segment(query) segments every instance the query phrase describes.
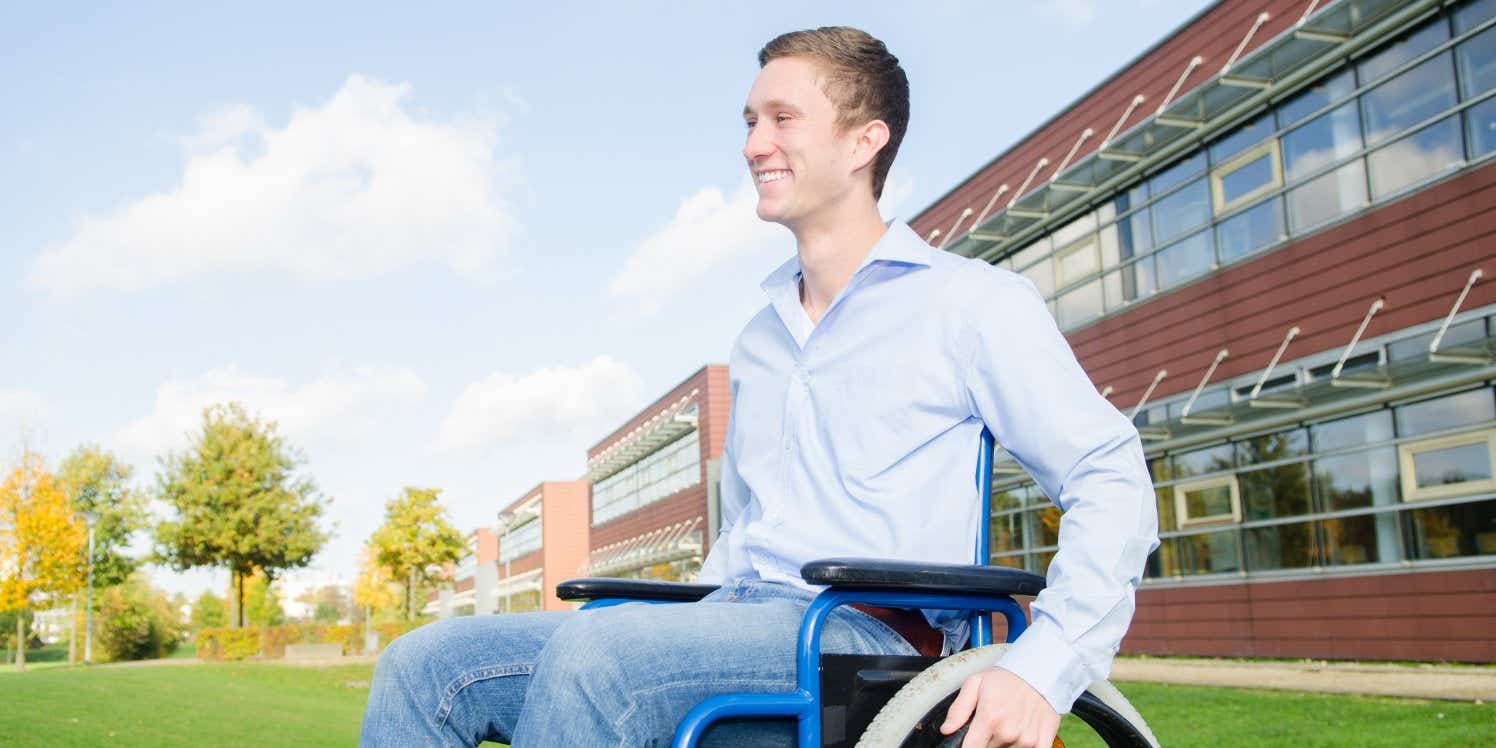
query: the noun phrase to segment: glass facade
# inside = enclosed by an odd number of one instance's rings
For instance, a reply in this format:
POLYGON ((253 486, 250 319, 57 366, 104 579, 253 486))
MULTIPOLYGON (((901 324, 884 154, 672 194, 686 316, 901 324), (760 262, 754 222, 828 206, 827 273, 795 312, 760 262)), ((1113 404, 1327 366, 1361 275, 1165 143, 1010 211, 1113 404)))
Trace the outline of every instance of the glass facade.
POLYGON ((532 520, 512 528, 508 532, 500 534, 499 553, 499 562, 503 563, 530 554, 541 548, 542 542, 542 518, 537 516, 532 520))
POLYGON ((1466 2, 1446 10, 1371 51, 1327 73, 1321 79, 1140 182, 1124 188, 1090 212, 1009 255, 1000 264, 1027 277, 1049 301, 1062 330, 1075 329, 1153 295, 1187 283, 1471 165, 1496 151, 1496 34, 1487 2, 1466 2))
POLYGON ((620 471, 594 484, 592 492, 592 525, 598 525, 699 484, 702 479, 699 430, 693 430, 620 471))
MULTIPOLYGON (((1267 433, 1237 438, 1210 446, 1154 456, 1149 461, 1158 507, 1161 548, 1148 560, 1147 577, 1153 579, 1221 574, 1290 573, 1318 568, 1496 556, 1496 390, 1482 385, 1267 433)), ((993 563, 1044 572, 1057 544, 1059 513, 1032 482, 995 488, 991 523, 993 563)))

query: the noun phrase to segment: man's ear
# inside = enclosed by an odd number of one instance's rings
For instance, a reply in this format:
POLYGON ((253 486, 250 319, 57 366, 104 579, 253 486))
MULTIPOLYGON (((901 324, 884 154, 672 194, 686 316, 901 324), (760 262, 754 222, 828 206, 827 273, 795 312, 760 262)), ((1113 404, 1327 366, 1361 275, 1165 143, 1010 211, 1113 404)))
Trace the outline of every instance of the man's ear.
POLYGON ((889 142, 889 129, 885 122, 875 119, 859 127, 854 144, 852 159, 853 172, 871 166, 880 150, 889 142))

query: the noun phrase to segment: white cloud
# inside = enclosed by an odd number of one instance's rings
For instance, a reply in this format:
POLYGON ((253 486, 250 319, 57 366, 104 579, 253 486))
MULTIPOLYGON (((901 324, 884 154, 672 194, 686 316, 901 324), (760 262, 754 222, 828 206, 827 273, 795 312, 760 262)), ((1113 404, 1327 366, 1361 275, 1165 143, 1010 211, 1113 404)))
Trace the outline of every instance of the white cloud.
MULTIPOLYGON (((793 249, 793 236, 780 225, 763 221, 756 214, 757 193, 750 179, 745 179, 730 198, 718 187, 706 187, 682 200, 672 220, 661 229, 642 240, 626 260, 623 269, 610 281, 609 290, 613 296, 635 299, 645 311, 656 311, 674 292, 721 264, 756 251, 773 249, 787 256, 793 249)), ((894 171, 888 178, 879 207, 885 217, 912 193, 913 184, 894 171)))
POLYGON ((1081 25, 1089 23, 1095 18, 1097 7, 1095 0, 1051 0, 1041 5, 1046 9, 1066 22, 1076 25, 1081 25))
POLYGON ((94 288, 140 290, 210 273, 275 272, 310 281, 378 273, 423 262, 441 262, 462 273, 490 270, 507 247, 517 225, 505 193, 514 181, 513 166, 496 155, 498 116, 477 114, 440 122, 406 105, 411 86, 354 75, 322 106, 297 109, 282 128, 267 126, 260 114, 247 105, 235 105, 200 118, 197 133, 182 140, 188 156, 179 183, 167 191, 142 197, 109 216, 84 218, 69 239, 40 253, 28 276, 31 285, 64 295, 94 288))
POLYGON ((631 367, 603 354, 577 367, 547 367, 519 377, 500 372, 467 386, 441 426, 437 444, 447 450, 467 450, 511 444, 543 444, 567 440, 599 438, 605 430, 635 412, 643 401, 643 381, 631 367))
POLYGON ((707 187, 683 199, 671 222, 639 243, 625 262, 623 270, 610 281, 609 290, 613 296, 636 299, 647 311, 657 309, 672 292, 704 274, 713 266, 737 256, 772 245, 787 246, 791 235, 781 226, 760 220, 756 214, 757 194, 750 180, 745 178, 730 199, 718 187, 707 187))
POLYGON ((244 373, 233 366, 212 370, 191 381, 165 383, 158 388, 152 412, 118 430, 111 442, 132 458, 151 458, 186 445, 188 434, 200 428, 202 409, 210 404, 237 401, 259 417, 276 421, 280 432, 300 447, 309 442, 336 442, 355 439, 374 430, 395 406, 420 402, 425 397, 426 385, 416 373, 405 369, 358 368, 351 375, 326 377, 297 387, 280 378, 244 373))

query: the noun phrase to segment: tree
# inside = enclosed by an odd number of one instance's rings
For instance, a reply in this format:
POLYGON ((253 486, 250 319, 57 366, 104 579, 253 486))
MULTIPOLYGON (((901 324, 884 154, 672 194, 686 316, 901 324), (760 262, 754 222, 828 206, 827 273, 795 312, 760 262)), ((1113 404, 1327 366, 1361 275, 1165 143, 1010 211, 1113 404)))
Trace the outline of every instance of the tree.
POLYGON ((211 406, 203 411, 203 426, 183 453, 168 455, 157 478, 158 497, 175 511, 175 518, 161 522, 156 529, 156 555, 178 571, 204 566, 229 568, 234 591, 233 619, 236 626, 244 626, 245 581, 257 569, 271 582, 278 571, 306 566, 328 537, 317 525, 327 503, 309 477, 296 474, 305 459, 277 433, 275 424, 252 418, 238 402, 211 406))
POLYGON ((83 523, 75 516, 57 479, 46 468, 40 457, 28 451, 23 453, 20 465, 8 473, 0 487, 0 610, 23 613, 16 617, 17 671, 24 670, 26 612, 38 604, 54 603, 78 588, 82 581, 85 532, 83 523))
POLYGON ((297 600, 306 604, 311 608, 310 617, 313 622, 321 624, 336 624, 348 614, 349 598, 343 587, 335 584, 330 584, 306 592, 297 600))
POLYGON ((244 594, 245 617, 251 625, 266 627, 279 625, 285 622, 285 614, 280 595, 280 591, 275 585, 272 578, 259 570, 249 576, 247 588, 244 594))
POLYGON ((128 485, 134 469, 97 445, 85 444, 77 448, 59 463, 57 476, 76 512, 93 511, 99 516, 94 529, 93 577, 96 588, 107 588, 124 582, 141 565, 139 560, 125 554, 134 533, 144 528, 145 502, 139 491, 128 485))
POLYGON ((224 626, 227 622, 227 613, 224 599, 219 597, 208 590, 204 590, 192 604, 191 625, 192 630, 196 631, 224 626))
POLYGON ((366 544, 361 550, 359 556, 359 571, 353 587, 353 601, 359 612, 366 612, 371 617, 383 618, 396 616, 401 603, 398 586, 394 581, 389 570, 378 562, 378 551, 370 544, 366 544))
POLYGON ((466 547, 463 537, 448 519, 446 510, 438 502, 439 489, 407 488, 386 503, 385 522, 371 536, 369 542, 374 549, 377 563, 387 569, 393 579, 404 586, 407 620, 415 617, 415 593, 418 585, 432 582, 441 576, 440 564, 458 561, 466 547))

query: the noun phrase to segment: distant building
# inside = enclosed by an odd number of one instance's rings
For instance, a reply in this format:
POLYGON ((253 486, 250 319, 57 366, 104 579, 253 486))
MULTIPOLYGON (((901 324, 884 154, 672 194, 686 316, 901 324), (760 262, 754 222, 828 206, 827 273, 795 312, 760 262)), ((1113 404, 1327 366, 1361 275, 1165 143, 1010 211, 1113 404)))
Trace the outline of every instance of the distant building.
MULTIPOLYGON (((1162 547, 1150 558, 1126 652, 1239 656, 1496 661, 1491 602, 1496 585, 1496 97, 1496 1, 1232 0, 1213 4, 955 186, 911 222, 920 235, 956 255, 977 258, 1025 276, 1041 292, 1090 378, 1140 429, 1156 488, 1162 547)), ((1012 458, 995 460, 993 562, 1045 572, 1056 550, 1061 514, 1012 458)), ((1042 66, 1017 66, 1002 75, 1044 75, 1042 66)), ((982 84, 1001 96, 1002 76, 982 84)))
POLYGON ((695 579, 719 525, 718 500, 719 468, 730 404, 726 366, 708 364, 643 409, 589 450, 585 480, 592 485, 590 515, 590 553, 580 576, 606 576, 687 581, 695 579))

